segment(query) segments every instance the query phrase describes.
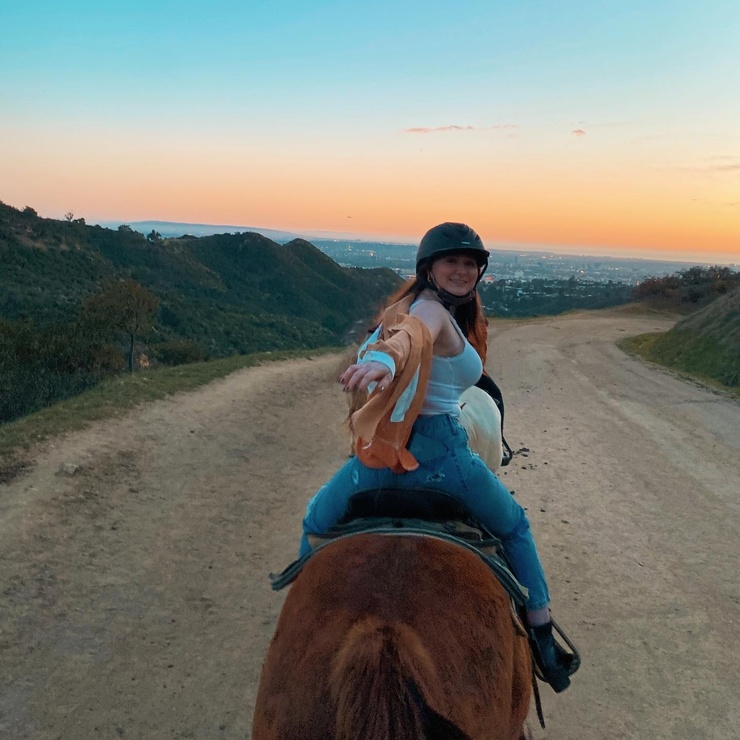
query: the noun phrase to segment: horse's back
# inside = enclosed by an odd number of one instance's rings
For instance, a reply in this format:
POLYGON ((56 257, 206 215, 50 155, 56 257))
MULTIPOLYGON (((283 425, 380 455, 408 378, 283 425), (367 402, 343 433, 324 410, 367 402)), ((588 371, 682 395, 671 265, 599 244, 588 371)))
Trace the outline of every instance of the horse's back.
POLYGON ((377 715, 384 729, 374 729, 367 737, 404 737, 404 731, 395 726, 381 706, 367 707, 356 704, 396 700, 413 703, 409 696, 422 697, 421 705, 460 728, 471 738, 518 738, 528 707, 530 679, 527 642, 516 634, 506 593, 480 558, 461 547, 429 537, 360 535, 332 543, 311 559, 287 595, 263 670, 254 722, 254 739, 301 737, 307 740, 342 736, 337 717, 377 715), (396 696, 382 698, 380 694, 391 685, 396 696))

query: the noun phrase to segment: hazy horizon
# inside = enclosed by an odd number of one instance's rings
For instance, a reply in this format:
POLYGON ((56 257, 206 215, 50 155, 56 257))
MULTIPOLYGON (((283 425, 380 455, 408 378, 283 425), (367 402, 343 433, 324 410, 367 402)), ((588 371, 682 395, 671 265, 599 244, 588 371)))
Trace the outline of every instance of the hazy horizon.
MULTIPOLYGON (((566 256, 581 256, 680 263, 693 264, 740 266, 740 254, 737 255, 737 261, 722 259, 712 260, 708 253, 700 253, 694 258, 684 256, 676 257, 670 251, 642 250, 634 249, 612 250, 599 246, 587 247, 580 245, 561 245, 493 242, 484 244, 489 250, 551 253, 566 256)), ((288 230, 277 227, 264 227, 259 225, 198 223, 186 221, 166 221, 162 219, 141 219, 137 221, 114 219, 107 221, 98 221, 100 225, 114 227, 121 224, 165 224, 184 227, 183 233, 187 233, 186 227, 217 229, 265 232, 274 232, 298 238, 373 242, 413 246, 419 242, 404 235, 395 236, 384 234, 359 234, 355 232, 322 232, 307 230, 288 230)))

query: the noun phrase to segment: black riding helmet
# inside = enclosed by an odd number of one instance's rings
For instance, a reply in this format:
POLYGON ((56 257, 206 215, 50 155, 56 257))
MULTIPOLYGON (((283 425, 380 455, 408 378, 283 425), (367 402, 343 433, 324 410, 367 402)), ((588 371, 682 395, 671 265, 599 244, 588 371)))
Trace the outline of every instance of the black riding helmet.
POLYGON ((472 301, 475 296, 475 289, 486 269, 488 264, 488 254, 479 235, 468 225, 462 223, 446 222, 430 229, 422 238, 417 251, 416 260, 416 274, 418 282, 424 286, 436 292, 445 304, 452 305, 460 305, 472 301), (479 268, 478 282, 467 296, 455 296, 437 287, 429 277, 429 268, 434 261, 451 253, 461 253, 468 254, 477 260, 479 268))

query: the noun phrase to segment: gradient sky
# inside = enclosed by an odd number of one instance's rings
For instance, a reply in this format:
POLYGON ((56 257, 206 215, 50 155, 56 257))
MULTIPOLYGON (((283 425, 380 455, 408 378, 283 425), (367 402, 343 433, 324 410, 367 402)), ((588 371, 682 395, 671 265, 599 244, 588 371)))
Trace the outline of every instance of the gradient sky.
POLYGON ((32 205, 41 215, 58 218, 69 211, 89 222, 157 220, 246 225, 305 233, 328 231, 414 241, 429 227, 446 219, 471 223, 489 247, 539 246, 557 251, 740 264, 740 2, 736 0, 596 0, 424 1, 220 0, 0 1, 0 200, 17 207, 32 205))

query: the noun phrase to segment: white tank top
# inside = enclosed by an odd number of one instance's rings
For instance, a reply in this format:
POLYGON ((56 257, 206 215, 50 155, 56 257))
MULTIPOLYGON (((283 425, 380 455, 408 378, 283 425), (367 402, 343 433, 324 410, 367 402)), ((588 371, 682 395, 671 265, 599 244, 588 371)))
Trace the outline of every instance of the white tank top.
POLYGON ((460 416, 460 397, 464 390, 475 384, 479 379, 484 369, 479 355, 465 337, 456 321, 452 318, 453 325, 464 342, 464 347, 460 353, 451 357, 433 355, 429 381, 423 404, 420 411, 420 416, 429 416, 441 414, 446 414, 456 417, 460 416))

